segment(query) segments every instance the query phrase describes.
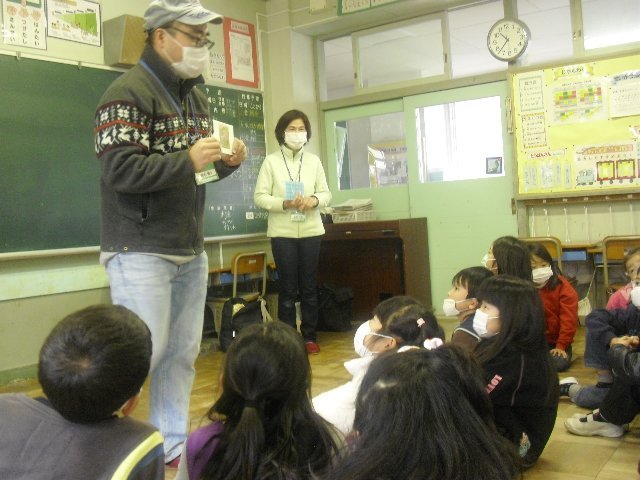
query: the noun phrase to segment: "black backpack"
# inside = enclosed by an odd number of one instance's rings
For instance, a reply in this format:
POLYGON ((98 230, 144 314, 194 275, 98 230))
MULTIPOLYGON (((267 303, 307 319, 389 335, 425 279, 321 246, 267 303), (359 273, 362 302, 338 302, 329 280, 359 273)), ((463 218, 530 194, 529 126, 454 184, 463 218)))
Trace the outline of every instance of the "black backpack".
POLYGON ((226 301, 223 306, 219 338, 221 350, 226 352, 233 340, 242 329, 252 324, 272 320, 266 309, 266 302, 260 297, 256 300, 248 302, 241 297, 235 297, 226 301))
POLYGON ((318 293, 319 315, 317 327, 317 331, 329 331, 340 332, 352 330, 352 305, 354 297, 354 293, 352 287, 339 287, 325 284, 318 287, 318 293))

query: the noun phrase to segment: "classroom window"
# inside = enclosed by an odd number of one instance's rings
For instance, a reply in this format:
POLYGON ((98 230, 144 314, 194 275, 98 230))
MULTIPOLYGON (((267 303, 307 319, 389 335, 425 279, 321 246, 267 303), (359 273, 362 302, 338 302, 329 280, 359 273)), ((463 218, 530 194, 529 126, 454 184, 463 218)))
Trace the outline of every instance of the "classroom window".
POLYGON ((427 106, 415 109, 420 180, 423 183, 438 181, 450 181, 505 176, 501 116, 501 101, 499 96, 427 106))
POLYGON ((573 36, 571 20, 570 0, 539 0, 535 2, 528 0, 518 0, 517 4, 518 18, 528 26, 531 34, 531 41, 520 62, 521 65, 530 65, 553 61, 554 60, 570 58, 573 54, 573 36))
POLYGON ((352 41, 351 36, 349 35, 322 42, 322 51, 321 56, 324 60, 324 92, 321 94, 322 100, 332 100, 347 97, 354 95, 354 75, 353 64, 352 41))
POLYGON ((640 41, 640 2, 636 0, 618 0, 614 2, 609 0, 582 0, 582 13, 584 32, 584 46, 587 50, 640 41))
POLYGON ((358 68, 357 76, 358 80, 357 88, 364 89, 393 84, 399 84, 432 77, 442 76, 445 72, 442 17, 438 16, 413 21, 397 23, 353 34, 358 68))
POLYGON ((493 2, 456 9, 448 12, 448 26, 450 46, 452 61, 452 76, 455 78, 503 70, 507 69, 507 64, 492 57, 488 51, 486 44, 487 33, 492 25, 504 15, 502 2, 493 2))
POLYGON ((406 141, 404 129, 404 118, 402 112, 397 112, 341 121, 334 123, 336 146, 337 173, 340 190, 359 188, 384 187, 407 183, 407 172, 406 141))

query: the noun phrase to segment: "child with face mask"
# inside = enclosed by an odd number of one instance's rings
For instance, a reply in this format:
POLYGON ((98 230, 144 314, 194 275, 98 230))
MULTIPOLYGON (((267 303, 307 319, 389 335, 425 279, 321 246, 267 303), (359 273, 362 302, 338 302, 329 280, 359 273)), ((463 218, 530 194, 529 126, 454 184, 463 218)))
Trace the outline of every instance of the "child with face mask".
POLYGON ((585 366, 596 369, 597 381, 596 385, 580 385, 575 377, 564 378, 560 382, 560 395, 569 398, 580 407, 595 409, 600 406, 614 382, 614 378, 608 353, 620 338, 635 337, 640 333, 640 285, 636 285, 631 291, 630 296, 631 302, 626 308, 613 310, 603 309, 597 309, 593 311, 585 318, 586 330, 586 342, 584 358, 585 366))
MULTIPOLYGON (((443 344, 444 334, 431 310, 410 297, 393 297, 382 302, 375 310, 374 320, 378 314, 380 328, 365 335, 356 333, 356 337, 363 339, 365 348, 357 349, 358 353, 364 356, 344 363, 345 367, 354 378, 348 382, 313 398, 313 406, 317 413, 332 424, 346 436, 352 431, 355 408, 355 401, 360 384, 371 362, 378 353, 415 347, 433 349, 443 344)), ((368 327, 362 328, 367 322, 358 330, 366 331, 368 327)))
POLYGON ((536 288, 531 282, 509 275, 497 275, 484 281, 478 291, 479 308, 474 315, 473 327, 482 339, 472 354, 483 368, 487 391, 492 402, 496 426, 502 435, 519 447, 525 469, 531 467, 541 454, 553 430, 558 406, 558 377, 549 355, 544 332, 544 316, 542 304, 536 288))
POLYGON ((538 289, 543 305, 545 317, 545 334, 553 364, 558 372, 566 371, 570 366, 572 358, 572 344, 578 324, 578 294, 569 282, 561 273, 548 251, 542 244, 532 242, 529 246, 531 256, 532 278, 534 283, 538 289))
POLYGON ((606 307, 608 310, 623 309, 627 308, 631 300, 630 295, 633 288, 637 283, 640 283, 640 246, 639 248, 635 248, 626 253, 623 263, 625 270, 625 276, 629 279, 629 283, 614 292, 607 303, 606 307))
POLYGON ((460 322, 459 326, 455 328, 452 335, 451 342, 463 348, 469 352, 473 350, 481 339, 473 328, 473 317, 475 312, 479 305, 478 301, 476 297, 477 290, 483 281, 493 275, 491 271, 484 267, 470 267, 460 271, 452 278, 452 287, 443 303, 443 310, 445 315, 451 317, 456 316, 460 322))

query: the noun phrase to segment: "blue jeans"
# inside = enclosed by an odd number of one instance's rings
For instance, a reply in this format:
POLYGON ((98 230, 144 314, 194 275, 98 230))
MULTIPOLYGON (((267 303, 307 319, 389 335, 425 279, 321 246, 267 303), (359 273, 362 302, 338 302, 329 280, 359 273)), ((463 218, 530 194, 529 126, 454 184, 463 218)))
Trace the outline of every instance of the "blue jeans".
POLYGON ((604 399, 607 395, 610 389, 608 388, 597 387, 596 385, 586 385, 580 387, 574 395, 570 395, 571 400, 577 405, 584 408, 592 409, 592 410, 600 407, 604 399))
POLYGON ((125 306, 139 315, 148 326, 152 334, 153 350, 151 363, 150 420, 160 431, 164 437, 165 459, 169 461, 181 454, 183 444, 187 436, 189 424, 189 401, 195 373, 194 363, 198 355, 201 341, 208 269, 208 256, 205 251, 193 260, 180 266, 156 256, 134 253, 119 253, 107 263, 106 270, 110 280, 112 303, 125 306))
POLYGON ((278 315, 279 319, 296 329, 296 318, 295 303, 299 293, 301 306, 301 324, 300 328, 302 336, 305 341, 316 341, 316 328, 318 320, 318 304, 317 281, 321 236, 299 238, 272 237, 271 241, 272 251, 279 277, 278 315))
POLYGON ((586 331, 585 347, 584 360, 585 366, 598 369, 610 369, 607 358, 608 346, 602 342, 587 328, 586 331))

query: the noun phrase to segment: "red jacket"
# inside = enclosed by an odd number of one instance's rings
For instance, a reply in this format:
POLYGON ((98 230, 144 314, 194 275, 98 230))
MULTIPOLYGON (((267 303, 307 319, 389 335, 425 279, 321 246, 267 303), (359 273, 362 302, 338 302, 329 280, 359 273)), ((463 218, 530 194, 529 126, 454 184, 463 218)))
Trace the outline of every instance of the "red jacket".
POLYGON ((540 295, 543 303, 545 315, 545 334, 548 343, 556 346, 554 347, 565 351, 568 346, 572 344, 578 323, 578 294, 568 281, 563 276, 558 276, 560 283, 553 289, 549 289, 548 284, 539 289, 540 295))

